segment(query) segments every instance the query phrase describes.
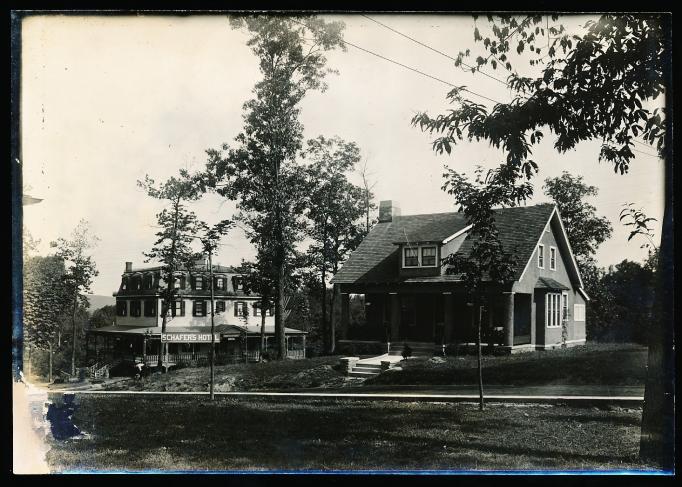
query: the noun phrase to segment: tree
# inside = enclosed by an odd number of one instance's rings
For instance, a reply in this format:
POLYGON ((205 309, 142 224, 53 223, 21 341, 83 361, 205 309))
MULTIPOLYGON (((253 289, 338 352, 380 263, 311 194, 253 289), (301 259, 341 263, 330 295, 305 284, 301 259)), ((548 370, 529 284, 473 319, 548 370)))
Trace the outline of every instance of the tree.
MULTIPOLYGON (((464 98, 464 94, 474 94, 464 86, 455 87, 447 97, 459 106, 434 118, 419 112, 412 123, 439 136, 432 143, 436 151, 450 153, 453 145, 463 140, 484 140, 506 152, 507 163, 518 169, 518 178, 509 181, 510 187, 523 177, 530 179, 537 170, 537 163, 530 159, 532 147, 540 142, 547 128, 555 137, 554 147, 561 153, 573 148, 582 140, 598 140, 602 142, 599 159, 613 163, 615 172, 626 173, 635 154, 632 149, 634 138, 639 137, 669 157, 670 120, 665 117, 665 108, 651 110, 644 105, 664 94, 670 100, 671 71, 669 61, 670 17, 655 14, 619 15, 606 14, 586 23, 583 35, 569 36, 561 25, 549 24, 549 18, 542 15, 531 15, 520 22, 513 16, 497 17, 487 16, 493 33, 483 36, 476 26, 473 41, 482 43, 487 56, 477 57, 474 72, 488 65, 494 69, 503 68, 508 72, 507 85, 515 94, 509 103, 495 103, 492 109, 464 98), (531 66, 540 68, 541 74, 536 76, 521 76, 515 70, 508 57, 515 34, 519 39, 516 50, 519 55, 528 47, 531 66), (546 34, 547 50, 540 46, 546 34)), ((666 294, 660 298, 666 303, 655 308, 661 312, 652 333, 649 350, 649 375, 643 416, 641 456, 668 468, 672 468, 674 406, 673 401, 673 356, 671 318, 672 300, 671 288, 672 276, 672 211, 668 204, 665 208, 661 257, 667 284, 658 287, 666 294)), ((458 55, 457 66, 472 53, 467 50, 458 55)), ((671 201, 671 185, 666 183, 667 201, 671 201)))
MULTIPOLYGON (((327 315, 327 275, 338 273, 339 266, 345 259, 359 244, 367 233, 361 220, 366 210, 366 191, 348 181, 348 174, 360 159, 360 152, 355 143, 344 141, 338 138, 326 139, 321 136, 308 142, 307 157, 312 160, 309 170, 310 189, 309 193, 308 216, 310 222, 307 233, 312 242, 308 250, 312 264, 319 272, 321 296, 321 330, 325 338, 325 352, 332 353, 335 348, 335 331, 331 314, 327 315)), ((335 300, 332 294, 332 307, 335 300)))
POLYGON ((116 305, 107 305, 102 307, 95 310, 92 314, 89 320, 89 324, 90 328, 99 328, 105 326, 109 326, 113 324, 115 320, 116 312, 116 305))
POLYGON ((47 350, 49 355, 48 382, 52 381, 54 345, 58 330, 61 325, 62 316, 66 311, 72 299, 72 295, 64 285, 64 278, 66 271, 63 259, 55 255, 46 257, 38 256, 29 257, 24 265, 23 281, 24 307, 23 311, 25 340, 29 352, 28 361, 28 375, 31 375, 31 350, 47 350))
POLYGON ((284 358, 286 351, 283 319, 288 277, 296 243, 301 240, 305 224, 303 217, 305 209, 305 173, 296 160, 302 148, 303 127, 299 120, 300 103, 309 91, 327 88, 323 80, 330 70, 325 68, 326 62, 325 52, 343 45, 341 35, 343 24, 339 22, 328 23, 318 18, 306 18, 305 23, 293 16, 234 16, 230 21, 233 27, 246 29, 251 35, 248 44, 258 59, 262 78, 254 87, 254 98, 244 104, 244 130, 236 138, 236 148, 231 148, 226 144, 220 150, 209 150, 208 173, 204 186, 216 188, 219 193, 237 202, 239 213, 236 217, 250 232, 250 239, 256 247, 272 251, 272 255, 262 256, 272 262, 275 274, 275 332, 279 359, 284 358), (273 245, 261 245, 265 240, 272 241, 273 245))
POLYGON ((471 250, 468 255, 452 254, 442 260, 448 274, 459 274, 464 286, 473 304, 474 316, 477 332, 477 346, 479 401, 480 410, 484 409, 481 338, 482 333, 481 306, 487 306, 486 293, 495 288, 511 284, 514 280, 515 259, 513 255, 514 249, 504 249, 494 222, 494 206, 514 206, 526 200, 532 188, 528 183, 510 187, 510 180, 516 177, 515 170, 503 165, 496 169, 488 171, 484 178, 482 168, 477 168, 475 181, 473 183, 464 176, 451 169, 444 174, 446 181, 442 189, 454 197, 470 225, 469 238, 473 239, 471 250))
POLYGON ((365 216, 365 232, 368 233, 376 220, 371 218, 370 215, 376 209, 376 205, 373 201, 374 195, 372 191, 376 185, 376 181, 370 181, 370 174, 368 170, 368 164, 366 160, 357 169, 362 179, 364 208, 365 216))
POLYGON ((81 220, 73 231, 70 240, 60 238, 55 242, 51 242, 51 246, 57 248, 56 255, 64 261, 66 266, 66 273, 64 277, 64 281, 71 294, 71 324, 72 342, 71 365, 71 375, 75 376, 76 372, 77 332, 77 311, 79 305, 87 308, 88 300, 85 294, 89 293, 93 278, 97 276, 98 272, 94 260, 87 252, 98 244, 99 238, 91 233, 89 223, 85 220, 81 220))
POLYGON ((600 244, 607 240, 612 235, 612 225, 606 217, 600 217, 596 215, 596 207, 585 201, 585 198, 598 195, 598 187, 586 185, 582 176, 573 176, 565 170, 560 177, 550 178, 545 179, 545 194, 551 197, 557 205, 574 255, 581 269, 590 262, 600 244))
MULTIPOLYGON (((144 253, 147 262, 154 259, 162 264, 161 277, 165 284, 165 288, 161 292, 163 306, 161 311, 162 321, 161 333, 165 333, 169 314, 176 294, 175 281, 175 272, 186 267, 196 257, 191 247, 197 227, 196 215, 185 207, 185 202, 198 199, 198 195, 186 172, 181 172, 181 178, 172 177, 163 183, 157 184, 147 175, 143 181, 138 181, 138 185, 151 197, 168 202, 169 206, 156 215, 157 223, 160 229, 156 234, 157 238, 151 250, 144 253)), ((158 367, 163 370, 163 358, 167 353, 168 344, 164 342, 159 351, 158 362, 158 367)))
POLYGON ((224 220, 212 226, 210 226, 201 220, 197 224, 199 232, 198 237, 202 245, 202 249, 208 256, 208 263, 210 275, 211 315, 211 344, 210 359, 209 363, 210 367, 210 400, 214 400, 214 390, 215 376, 214 372, 215 358, 215 306, 214 283, 212 257, 219 245, 220 240, 227 232, 233 224, 230 220, 224 220))

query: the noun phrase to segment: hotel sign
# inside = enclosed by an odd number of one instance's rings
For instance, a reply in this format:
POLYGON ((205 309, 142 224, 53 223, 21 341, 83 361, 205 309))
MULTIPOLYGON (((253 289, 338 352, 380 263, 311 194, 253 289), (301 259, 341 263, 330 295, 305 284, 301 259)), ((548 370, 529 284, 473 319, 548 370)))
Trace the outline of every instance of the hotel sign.
MULTIPOLYGON (((188 333, 172 332, 170 333, 161 333, 161 342, 172 343, 211 343, 211 333, 188 333)), ((214 334, 216 344, 220 342, 220 336, 219 332, 214 334)))

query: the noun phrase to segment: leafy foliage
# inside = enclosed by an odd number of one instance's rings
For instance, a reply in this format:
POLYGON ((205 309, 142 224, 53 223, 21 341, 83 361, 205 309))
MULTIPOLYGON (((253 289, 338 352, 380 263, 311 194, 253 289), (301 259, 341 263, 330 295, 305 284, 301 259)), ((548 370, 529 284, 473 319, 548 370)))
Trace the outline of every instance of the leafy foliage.
POLYGON ((311 264, 319 273, 322 306, 321 315, 321 329, 328 338, 326 349, 331 352, 334 347, 333 332, 328 330, 327 304, 327 275, 336 273, 348 254, 358 246, 366 234, 366 228, 362 219, 366 211, 366 193, 364 189, 351 183, 348 179, 348 174, 360 159, 360 152, 355 143, 348 143, 338 138, 326 139, 321 136, 308 142, 306 157, 312 160, 308 168, 309 180, 308 218, 310 223, 307 234, 312 241, 307 251, 311 264))
POLYGON ((306 228, 305 215, 307 190, 305 169, 296 162, 303 146, 303 127, 299 120, 300 104, 307 91, 327 88, 324 79, 330 70, 326 68, 325 52, 342 46, 341 35, 343 24, 339 22, 328 23, 316 18, 307 18, 304 23, 293 16, 237 16, 230 20, 232 27, 246 29, 251 35, 248 44, 258 59, 262 78, 254 87, 254 97, 244 104, 244 129, 235 139, 235 147, 224 144, 221 150, 208 149, 207 175, 198 182, 202 190, 212 189, 229 199, 237 201, 238 213, 235 218, 242 223, 248 238, 256 247, 258 256, 264 260, 261 270, 272 269, 276 289, 275 326, 279 359, 284 357, 283 303, 286 289, 291 287, 288 277, 292 273, 297 243, 301 241, 306 228))
POLYGON ((612 234, 612 225, 606 217, 600 217, 596 215, 596 207, 585 201, 585 198, 598 195, 598 187, 586 185, 582 176, 573 176, 565 170, 560 177, 550 178, 545 179, 545 194, 551 197, 557 205, 572 249, 581 270, 584 262, 589 262, 600 244, 607 240, 612 234))
MULTIPOLYGON (((510 103, 498 103, 491 109, 462 98, 463 86, 453 89, 447 97, 459 107, 433 118, 422 112, 414 117, 413 124, 439 136, 434 142, 434 150, 450 152, 451 146, 462 140, 488 140, 494 147, 506 150, 508 161, 523 165, 528 176, 538 166, 529 158, 532 146, 540 142, 548 130, 555 135, 554 147, 560 152, 568 151, 581 141, 595 139, 603 141, 599 158, 611 162, 615 171, 626 172, 633 157, 633 138, 639 136, 662 152, 665 138, 664 109, 650 110, 643 105, 664 92, 663 76, 665 59, 664 31, 661 17, 656 15, 603 15, 596 21, 587 21, 584 35, 567 36, 562 25, 542 28, 543 15, 536 15, 519 22, 512 16, 487 17, 492 29, 492 36, 483 37, 476 27, 473 41, 481 43, 490 56, 477 60, 477 71, 493 57, 510 72, 506 84, 516 93, 510 103), (508 58, 514 34, 520 37, 515 51, 520 55, 526 47, 537 56, 529 62, 533 65, 545 59, 540 77, 525 77, 517 74, 508 58), (548 48, 545 56, 539 57, 541 49, 537 43, 540 35, 547 35, 548 48)), ((470 55, 470 51, 460 52, 460 59, 470 55)))
POLYGON ((650 226, 650 222, 656 221, 656 219, 651 217, 647 217, 642 209, 636 209, 632 203, 627 203, 621 211, 619 219, 624 225, 633 227, 628 237, 628 241, 638 235, 646 238, 649 242, 642 245, 641 248, 648 248, 657 251, 657 247, 653 241, 654 235, 653 230, 650 226))

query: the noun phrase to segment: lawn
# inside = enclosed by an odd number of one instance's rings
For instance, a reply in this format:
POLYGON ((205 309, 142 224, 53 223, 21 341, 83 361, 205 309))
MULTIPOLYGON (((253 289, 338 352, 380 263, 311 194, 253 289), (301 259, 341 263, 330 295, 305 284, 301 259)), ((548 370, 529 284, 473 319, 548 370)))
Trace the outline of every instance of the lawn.
MULTIPOLYGON (((359 386, 418 385, 472 385, 477 383, 476 357, 471 355, 441 359, 412 358, 397 365, 403 370, 393 370, 364 381, 347 377, 337 370, 339 356, 245 364, 216 366, 216 391, 242 391, 317 388, 335 388, 359 386)), ((646 347, 626 344, 590 344, 578 347, 525 353, 508 356, 484 356, 484 384, 491 385, 543 386, 548 385, 592 385, 643 386, 646 372, 647 352, 646 347)), ((193 391, 208 391, 209 370, 206 366, 181 369, 164 374, 155 374, 140 381, 129 380, 108 386, 108 390, 193 391)))
MULTIPOLYGON (((83 439, 51 440, 47 460, 54 471, 77 470, 297 470, 306 469, 325 470, 368 469, 409 470, 599 469, 646 469, 637 458, 642 410, 613 407, 606 409, 543 405, 515 405, 489 404, 486 411, 480 412, 474 404, 320 399, 309 399, 293 402, 272 398, 244 398, 220 397, 211 403, 206 396, 80 396, 75 397, 76 409, 72 422, 87 434, 83 439)), ((58 404, 62 396, 52 393, 50 398, 58 404)))
MULTIPOLYGON (((215 368, 216 392, 257 390, 262 389, 278 389, 328 387, 342 387, 359 382, 347 377, 335 369, 339 361, 339 355, 298 360, 288 360, 259 363, 223 365, 215 368)), ((209 383, 209 367, 189 367, 171 371, 167 374, 157 373, 138 381, 132 379, 107 386, 108 390, 186 391, 208 391, 209 383)))
MULTIPOLYGON (((630 344, 608 344, 590 343, 586 345, 563 349, 529 352, 505 356, 496 356, 488 355, 483 357, 483 380, 486 385, 548 385, 552 384, 571 385, 607 385, 636 386, 644 384, 646 375, 647 355, 646 347, 630 344)), ((477 383, 477 363, 475 355, 465 355, 458 357, 448 357, 443 360, 416 358, 398 364, 401 369, 382 374, 366 381, 365 385, 464 385, 477 383)))

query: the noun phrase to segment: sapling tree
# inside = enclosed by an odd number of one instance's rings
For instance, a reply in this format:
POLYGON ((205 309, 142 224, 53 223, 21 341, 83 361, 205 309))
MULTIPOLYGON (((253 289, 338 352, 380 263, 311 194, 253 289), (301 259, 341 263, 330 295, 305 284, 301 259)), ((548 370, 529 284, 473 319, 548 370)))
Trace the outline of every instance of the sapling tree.
POLYGON ((72 334, 71 367, 71 375, 76 376, 77 328, 77 312, 79 304, 87 309, 89 303, 85 293, 89 293, 93 278, 99 274, 96 265, 89 251, 97 245, 99 238, 91 233, 90 226, 86 220, 80 220, 69 239, 60 238, 49 245, 57 248, 56 255, 64 261, 66 268, 66 272, 63 278, 64 284, 69 291, 71 298, 71 330, 72 334))
POLYGON ((477 354, 479 397, 479 409, 484 410, 482 350, 481 344, 482 330, 481 309, 489 305, 487 294, 513 282, 515 265, 514 249, 505 249, 501 243, 495 221, 494 206, 514 206, 526 200, 531 192, 532 187, 529 183, 511 184, 518 176, 517 171, 521 170, 520 166, 516 168, 510 165, 503 165, 486 173, 480 167, 475 170, 476 176, 474 182, 450 168, 444 175, 446 179, 442 189, 453 196, 471 227, 468 238, 472 239, 471 251, 466 255, 459 253, 450 254, 441 261, 447 274, 457 274, 462 281, 473 307, 473 317, 477 333, 477 354))

